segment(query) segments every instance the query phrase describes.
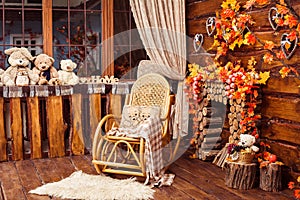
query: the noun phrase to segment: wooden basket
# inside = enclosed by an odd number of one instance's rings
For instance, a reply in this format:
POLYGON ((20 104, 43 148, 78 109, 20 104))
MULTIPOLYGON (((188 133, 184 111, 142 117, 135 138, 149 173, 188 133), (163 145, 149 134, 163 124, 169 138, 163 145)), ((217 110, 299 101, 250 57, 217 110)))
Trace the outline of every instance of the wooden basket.
POLYGON ((243 163, 252 163, 253 160, 255 155, 255 152, 251 151, 251 152, 246 151, 243 151, 239 152, 239 157, 238 162, 243 163))

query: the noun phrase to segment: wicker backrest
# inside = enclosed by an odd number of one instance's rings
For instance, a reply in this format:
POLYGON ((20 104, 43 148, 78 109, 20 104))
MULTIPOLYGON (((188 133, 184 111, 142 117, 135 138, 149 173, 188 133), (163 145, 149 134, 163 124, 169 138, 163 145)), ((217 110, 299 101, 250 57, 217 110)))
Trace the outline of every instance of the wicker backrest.
POLYGON ((170 101, 169 96, 170 92, 170 88, 169 84, 166 79, 162 76, 158 74, 154 73, 150 73, 138 78, 138 79, 133 85, 131 91, 130 100, 129 104, 135 106, 159 106, 161 110, 161 117, 166 117, 168 110, 170 101))

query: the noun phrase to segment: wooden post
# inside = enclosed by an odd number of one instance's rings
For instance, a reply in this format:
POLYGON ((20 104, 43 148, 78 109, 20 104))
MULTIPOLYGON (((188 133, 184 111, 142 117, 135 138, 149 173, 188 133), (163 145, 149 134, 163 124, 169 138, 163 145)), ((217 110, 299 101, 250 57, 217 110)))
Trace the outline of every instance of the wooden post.
POLYGON ((31 135, 30 141, 31 139, 31 157, 32 159, 37 158, 42 158, 42 140, 41 131, 39 105, 39 101, 38 97, 28 97, 27 100, 27 105, 28 125, 28 130, 30 137, 31 135))
POLYGON ((15 160, 22 160, 23 158, 23 131, 22 127, 23 127, 22 121, 21 104, 20 98, 10 98, 10 104, 11 124, 11 130, 10 128, 12 143, 12 159, 15 160))
POLYGON ((47 1, 43 0, 42 7, 42 11, 43 23, 42 21, 43 29, 43 51, 50 56, 54 55, 53 54, 52 42, 53 38, 52 27, 52 1, 47 1))
POLYGON ((1 97, 0 100, 0 161, 6 161, 7 159, 7 150, 6 152, 7 145, 7 141, 5 132, 4 119, 3 112, 4 114, 4 98, 1 97))
POLYGON ((84 142, 82 126, 82 106, 81 108, 82 100, 82 95, 80 94, 73 94, 71 98, 71 109, 72 115, 71 113, 72 119, 72 124, 71 143, 71 150, 72 154, 77 155, 83 155, 84 153, 84 142))
POLYGON ((247 190, 253 188, 254 182, 255 181, 257 164, 256 163, 252 163, 246 164, 247 163, 230 162, 226 162, 224 167, 225 167, 226 172, 225 181, 225 185, 232 188, 238 189, 242 189, 247 190))
POLYGON ((113 41, 114 27, 113 2, 115 1, 109 0, 102 0, 102 51, 102 69, 103 75, 113 75, 114 73, 114 46, 113 41))
POLYGON ((65 155, 65 140, 64 142, 65 131, 67 127, 64 123, 63 116, 62 96, 48 96, 46 102, 47 122, 47 126, 48 130, 47 130, 49 142, 49 157, 61 157, 65 155))
POLYGON ((260 182, 259 186, 261 190, 268 191, 277 192, 281 190, 282 189, 282 185, 281 166, 277 164, 273 163, 268 164, 270 165, 260 168, 260 182))
POLYGON ((90 135, 93 142, 94 134, 99 123, 101 119, 101 94, 91 94, 89 98, 90 104, 90 125, 91 135, 90 135))

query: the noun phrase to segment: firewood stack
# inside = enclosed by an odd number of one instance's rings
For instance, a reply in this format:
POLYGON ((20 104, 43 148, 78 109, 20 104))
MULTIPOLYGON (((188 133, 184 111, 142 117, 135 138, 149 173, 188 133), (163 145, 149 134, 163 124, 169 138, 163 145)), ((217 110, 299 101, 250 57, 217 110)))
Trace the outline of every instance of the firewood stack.
POLYGON ((218 82, 206 82, 203 86, 201 95, 203 95, 195 119, 194 117, 194 121, 198 126, 198 138, 196 147, 197 151, 196 153, 200 159, 205 160, 208 158, 213 158, 220 151, 221 147, 221 140, 222 142, 221 134, 223 125, 222 108, 220 109, 221 105, 223 108, 225 103, 226 106, 227 100, 225 96, 225 91, 222 82, 218 82))

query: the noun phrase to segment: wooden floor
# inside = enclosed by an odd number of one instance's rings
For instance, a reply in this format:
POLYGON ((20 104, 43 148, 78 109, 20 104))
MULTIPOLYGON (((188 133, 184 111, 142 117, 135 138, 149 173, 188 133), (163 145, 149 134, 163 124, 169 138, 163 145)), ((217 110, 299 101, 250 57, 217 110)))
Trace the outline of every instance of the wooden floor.
MULTIPOLYGON (((271 192, 265 192, 259 189, 241 190, 230 189, 224 185, 225 172, 220 168, 208 162, 201 161, 196 159, 190 159, 186 153, 181 158, 171 165, 170 172, 177 175, 172 186, 156 189, 155 195, 155 199, 161 200, 178 199, 186 200, 193 199, 197 199, 201 200, 205 199, 236 200, 245 199, 250 200, 265 199, 292 199, 292 192, 287 189, 277 193, 271 192)), ((81 170, 90 174, 96 174, 91 162, 91 156, 74 156, 70 157, 45 159, 28 160, 13 162, 14 161, 0 163, 0 200, 17 200, 28 199, 36 200, 59 199, 46 196, 40 196, 27 193, 28 191, 46 183, 57 181, 68 176, 76 170, 81 170)))

